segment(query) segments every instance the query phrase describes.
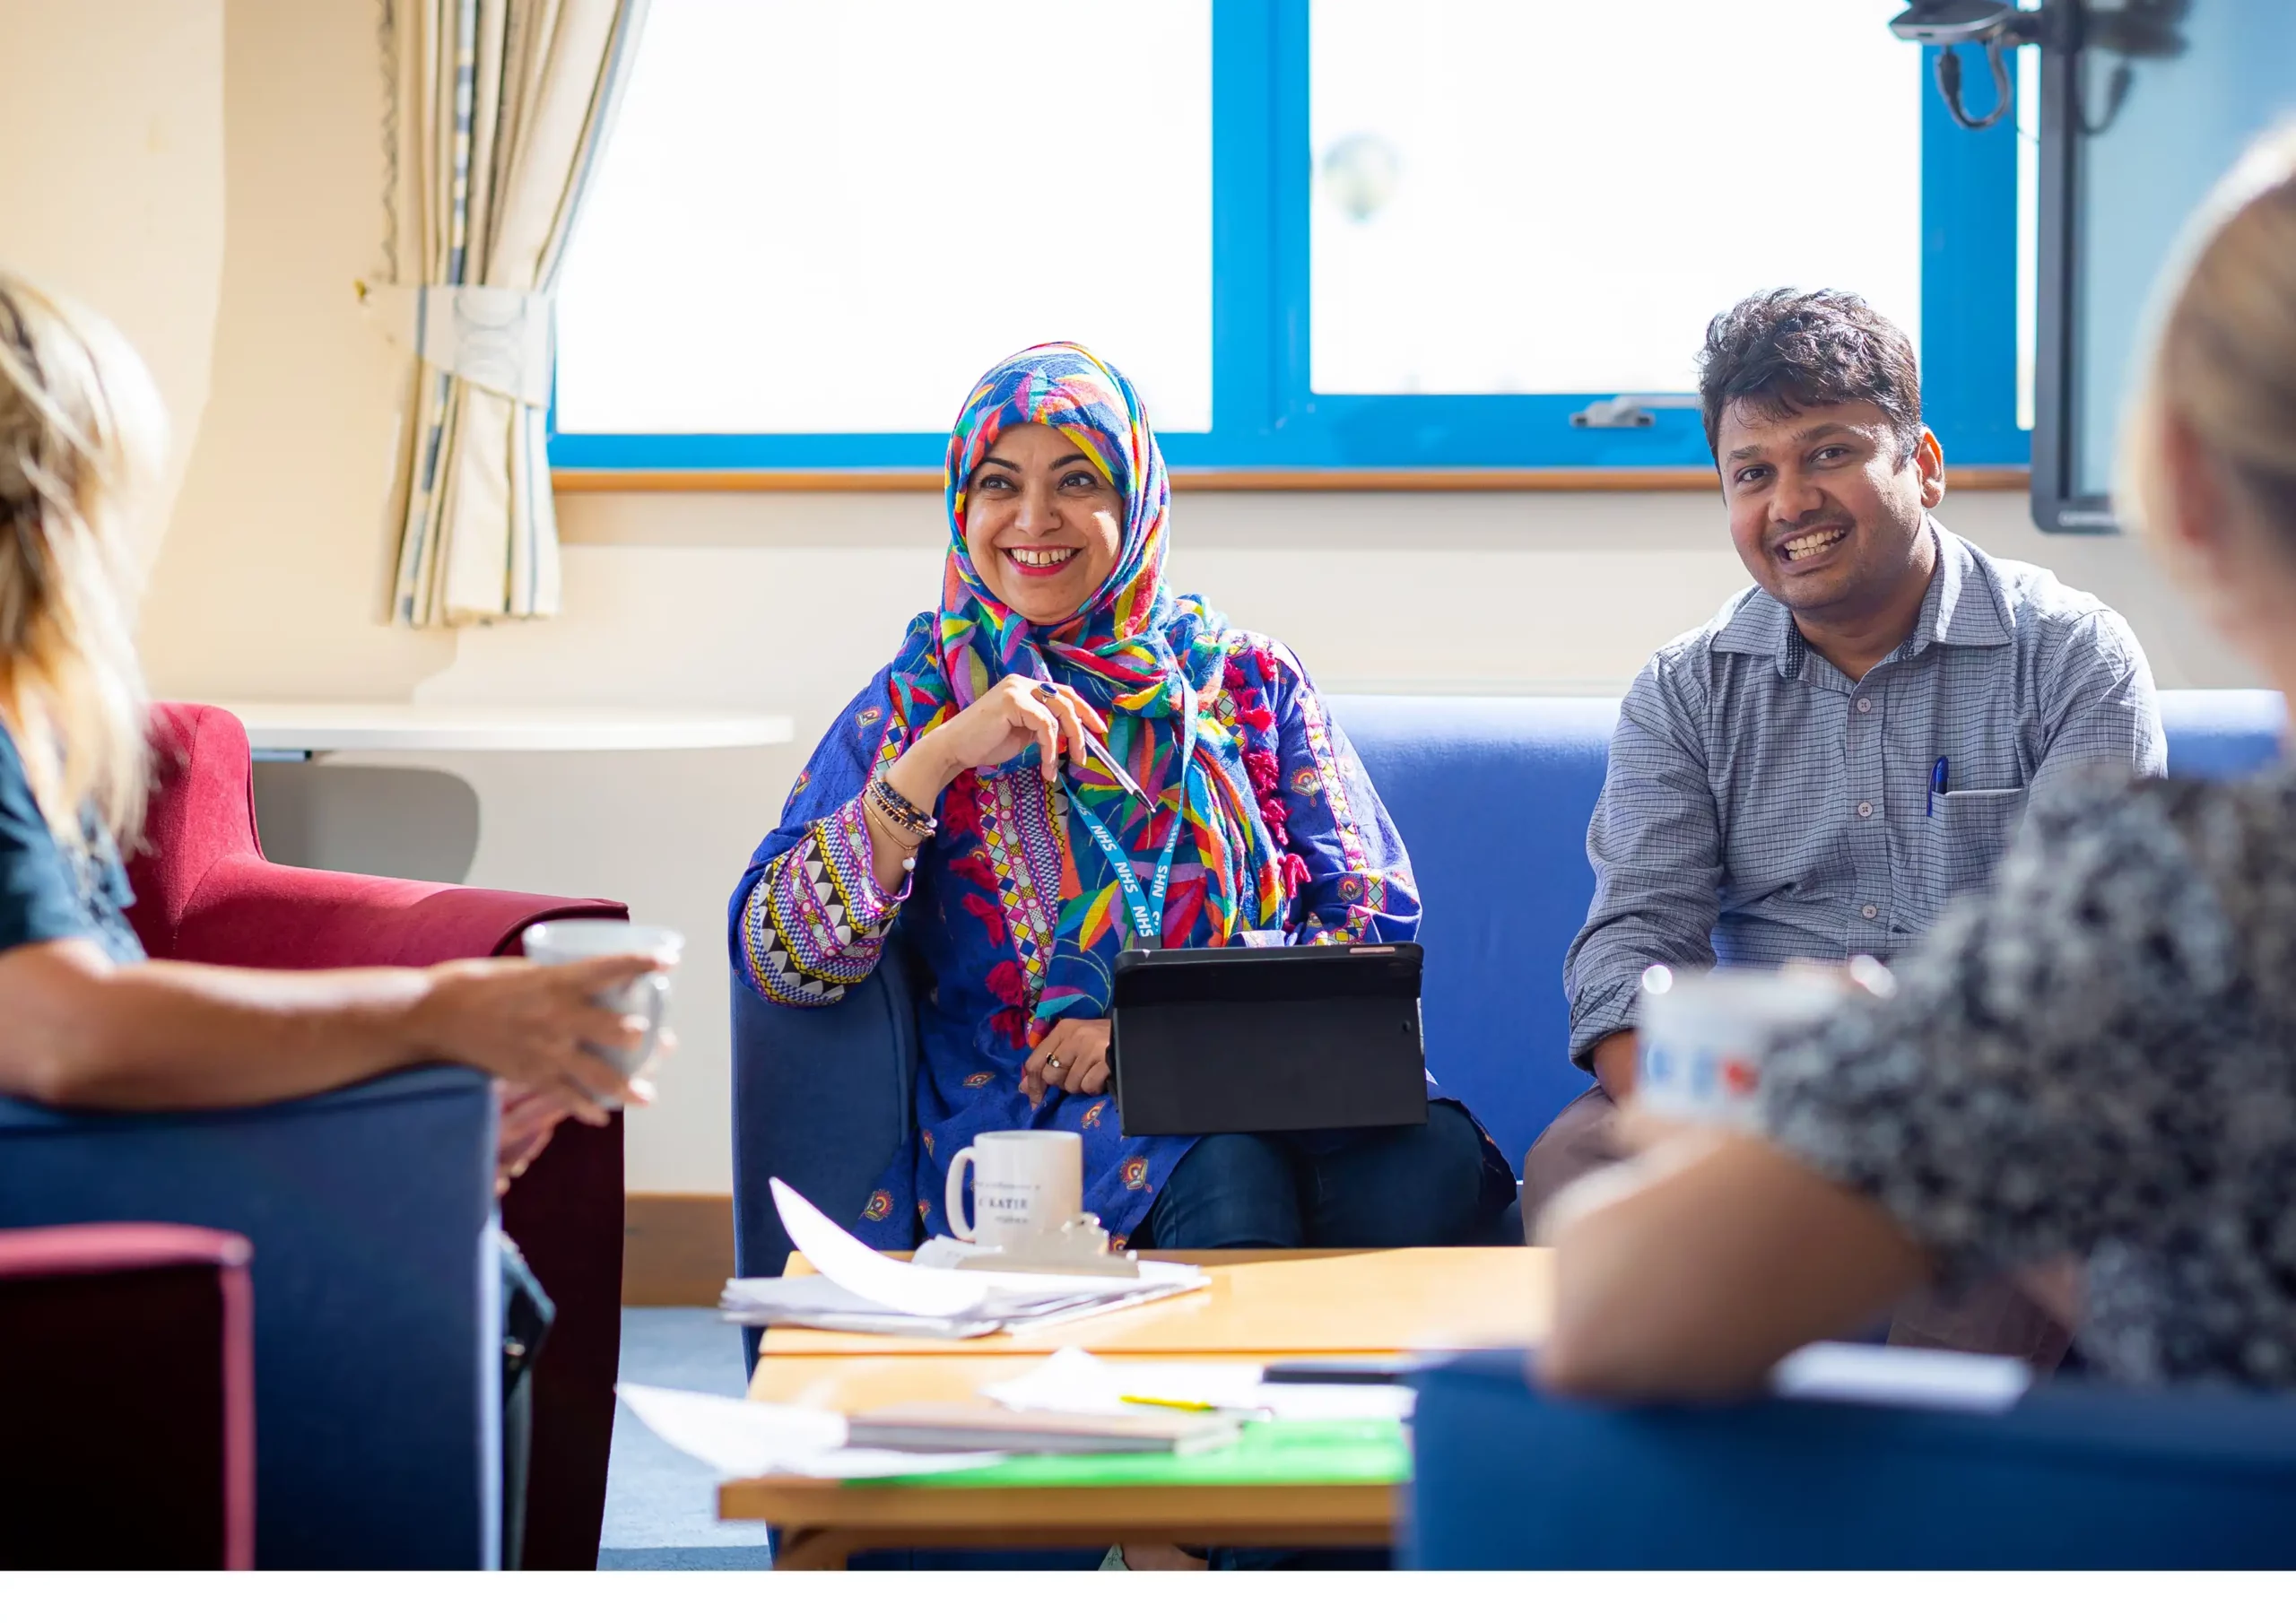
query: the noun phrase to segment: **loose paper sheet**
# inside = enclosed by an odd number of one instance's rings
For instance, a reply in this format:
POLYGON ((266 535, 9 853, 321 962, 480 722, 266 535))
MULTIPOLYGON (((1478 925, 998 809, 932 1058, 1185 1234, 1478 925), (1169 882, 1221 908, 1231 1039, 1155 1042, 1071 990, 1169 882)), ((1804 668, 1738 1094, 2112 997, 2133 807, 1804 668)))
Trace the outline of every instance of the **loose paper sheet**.
MULTIPOLYGON (((1152 1262, 1142 1263, 1139 1278, 954 1270, 953 1265, 922 1266, 889 1258, 871 1249, 826 1217, 778 1177, 770 1181, 774 1201, 793 1244, 822 1275, 857 1296, 900 1312, 936 1318, 978 1315, 1022 1321, 1032 1304, 1061 1303, 1065 1307, 1130 1298, 1150 1299, 1204 1287, 1209 1280, 1203 1270, 1189 1265, 1152 1262)), ((944 1245, 939 1252, 945 1260, 951 1248, 944 1245)))
POLYGON ((996 1332, 1001 1321, 978 1317, 938 1318, 898 1313, 844 1288, 822 1274, 808 1273, 784 1277, 726 1280, 719 1303, 721 1316, 732 1323, 769 1327, 781 1325, 863 1333, 882 1333, 961 1339, 996 1332))
MULTIPOLYGON (((1153 1293, 1165 1294, 1209 1283, 1205 1270, 1193 1264, 1152 1260, 1138 1262, 1136 1276, 965 1269, 967 1277, 985 1282, 994 1295, 993 1306, 1002 1310, 1016 1302, 1081 1298, 1111 1298, 1153 1293)), ((980 1246, 945 1237, 932 1237, 914 1253, 913 1267, 946 1271, 980 1254, 980 1246)))
POLYGON ((831 1220, 778 1177, 770 1181, 776 1209, 793 1244, 814 1268, 838 1284, 880 1305, 922 1316, 944 1317, 970 1313, 983 1306, 990 1291, 984 1276, 914 1267, 875 1252, 831 1220))
POLYGON ((1152 1398, 1185 1403, 1206 1403, 1222 1410, 1260 1412, 1283 1420, 1404 1419, 1413 1413, 1416 1393, 1402 1384, 1268 1384, 1261 1364, 1198 1360, 1104 1360, 1081 1349, 1064 1349, 1013 1378, 984 1386, 981 1393, 1008 1408, 1085 1414, 1139 1413, 1143 1408, 1126 1398, 1152 1398))
POLYGON ((926 1454, 845 1447, 848 1426, 842 1414, 627 1383, 617 1384, 617 1393, 649 1428, 672 1445, 709 1465, 726 1480, 781 1473, 835 1480, 935 1473, 1000 1463, 1005 1456, 996 1453, 926 1454))

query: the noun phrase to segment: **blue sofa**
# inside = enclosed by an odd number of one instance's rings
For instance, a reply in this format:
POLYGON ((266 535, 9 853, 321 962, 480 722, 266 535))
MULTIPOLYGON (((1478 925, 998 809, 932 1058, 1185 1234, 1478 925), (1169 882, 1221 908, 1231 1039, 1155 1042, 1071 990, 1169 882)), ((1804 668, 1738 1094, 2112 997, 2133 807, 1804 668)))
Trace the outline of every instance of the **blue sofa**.
MULTIPOLYGON (((489 1080, 464 1067, 425 1067, 291 1103, 248 1109, 134 1115, 59 1112, 0 1098, 0 1230, 91 1222, 163 1222, 231 1231, 251 1241, 256 1386, 256 1562, 270 1568, 483 1568, 496 1565, 499 1544, 501 1323, 493 1192, 495 1112, 489 1080)), ((121 1473, 137 1470, 136 1444, 95 1430, 87 1445, 114 1449, 121 1473)))
MULTIPOLYGON (((1408 846, 1423 898, 1426 961, 1423 1020, 1430 1070, 1472 1107, 1517 1167, 1537 1134, 1588 1081, 1569 1060, 1560 965, 1592 897, 1585 831, 1602 784, 1618 701, 1601 699, 1335 697, 1330 707, 1358 751, 1408 846), (1493 826, 1504 826, 1504 845, 1491 845, 1493 826)), ((744 1276, 778 1274, 789 1248, 766 1191, 768 1176, 780 1176, 835 1217, 857 1214, 875 1178, 909 1128, 916 1057, 912 984, 897 953, 833 1010, 794 1011, 766 1003, 733 972, 736 1263, 744 1276)), ((2276 692, 2191 690, 2161 695, 2173 772, 2220 777, 2252 770, 2275 757, 2284 716, 2276 692)))
POLYGON ((2213 1389, 2140 1393, 2066 1381, 2039 1387, 1998 1416, 1787 1399, 1716 1407, 1614 1408, 1552 1400, 1528 1388, 1520 1352, 1474 1355, 1420 1376, 1404 1555, 1409 1565, 1435 1568, 1510 1569, 2283 1568, 2296 1561, 2296 1399, 2213 1389))

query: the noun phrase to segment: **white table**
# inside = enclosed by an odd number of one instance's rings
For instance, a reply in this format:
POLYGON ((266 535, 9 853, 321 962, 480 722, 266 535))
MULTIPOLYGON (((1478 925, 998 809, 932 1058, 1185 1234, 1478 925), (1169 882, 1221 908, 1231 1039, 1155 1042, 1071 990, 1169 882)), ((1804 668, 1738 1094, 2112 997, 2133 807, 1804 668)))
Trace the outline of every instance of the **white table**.
MULTIPOLYGON (((258 763, 315 763, 339 753, 387 767, 389 756, 431 757, 452 755, 583 756, 618 751, 724 751, 785 744, 794 737, 791 718, 778 714, 721 709, 539 705, 487 706, 438 703, 291 703, 206 700, 238 716, 248 733, 252 757, 258 763)), ((290 864, 459 882, 466 881, 478 844, 478 803, 473 798, 468 817, 419 800, 408 820, 382 820, 389 833, 378 845, 366 812, 352 816, 348 826, 317 808, 328 802, 317 778, 295 772, 256 785, 270 855, 290 864)), ((468 785, 474 775, 448 768, 468 785)))
POLYGON ((786 743, 794 736, 787 716, 750 711, 530 706, 501 707, 413 704, 218 702, 245 725, 256 760, 305 760, 333 751, 465 751, 573 752, 744 748, 786 743))

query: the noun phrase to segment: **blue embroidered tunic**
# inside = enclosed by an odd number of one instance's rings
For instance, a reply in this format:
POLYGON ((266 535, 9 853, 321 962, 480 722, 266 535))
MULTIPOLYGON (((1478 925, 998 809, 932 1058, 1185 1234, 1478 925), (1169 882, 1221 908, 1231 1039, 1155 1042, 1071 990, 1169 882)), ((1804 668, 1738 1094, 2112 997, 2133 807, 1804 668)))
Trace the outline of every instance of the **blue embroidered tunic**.
MULTIPOLYGON (((882 673, 845 708, 797 780, 779 827, 760 846, 732 900, 732 950, 749 983, 772 1001, 799 1006, 832 1004, 874 968, 897 916, 934 989, 919 1010, 918 1130, 879 1180, 854 1231, 883 1248, 909 1245, 916 1231, 949 1233, 940 1198, 949 1159, 981 1132, 1022 1127, 1070 1129, 1083 1137, 1086 1204, 1120 1244, 1139 1224, 1193 1139, 1124 1137, 1111 1099, 1052 1091, 1032 1110, 1018 1085, 1039 1023, 1032 1013, 1053 970, 1055 931, 1064 887, 1074 894, 1080 838, 1029 749, 996 771, 962 774, 943 797, 938 834, 923 848, 907 891, 887 896, 873 881, 870 836, 858 800, 876 757, 887 676, 882 673)), ((1222 759, 1238 794, 1258 807, 1289 858, 1290 896, 1282 942, 1398 942, 1414 939, 1421 912, 1405 847, 1352 749, 1292 651, 1264 637, 1231 630, 1225 682, 1209 714, 1244 741, 1222 759)), ((1176 861, 1165 908, 1166 942, 1203 943, 1205 873, 1201 864, 1176 861)), ((1083 975, 1064 957, 1063 976, 1096 983, 1100 995, 1069 1003, 1064 1017, 1099 1018, 1120 938, 1105 936, 1083 975)))
MULTIPOLYGON (((866 1202, 855 1232, 887 1249, 950 1230, 939 1199, 950 1159, 990 1129, 1064 1128, 1083 1137, 1086 1204, 1119 1245, 1136 1229, 1193 1140, 1125 1138, 1108 1098, 1052 1091, 1033 1107, 1019 1086, 1031 1049, 1062 1020, 1101 1018, 1128 927, 1157 929, 1163 947, 1409 941, 1420 910, 1404 847, 1358 761, 1292 654, 1166 586, 1170 480, 1135 390, 1121 374, 1075 345, 1047 343, 1001 361, 973 389, 949 439, 945 490, 950 536, 939 608, 914 619, 900 651, 832 725, 731 899, 733 960, 763 997, 796 1007, 830 1005, 875 969, 895 920, 926 973, 914 1140, 904 1144, 866 1202), (1002 602, 974 568, 965 534, 970 478, 1000 433, 1022 423, 1056 428, 1122 498, 1124 534, 1109 574, 1065 621, 1035 624, 1002 602), (909 746, 1007 680, 1063 683, 1102 716, 1121 775, 1088 762, 1047 785, 1033 744, 999 768, 961 774, 934 809, 940 824, 899 895, 876 887, 862 794, 909 746), (1169 862, 1161 921, 1147 898, 1169 862)), ((1503 1160, 1486 1150, 1487 1186, 1512 1188, 1503 1160)))

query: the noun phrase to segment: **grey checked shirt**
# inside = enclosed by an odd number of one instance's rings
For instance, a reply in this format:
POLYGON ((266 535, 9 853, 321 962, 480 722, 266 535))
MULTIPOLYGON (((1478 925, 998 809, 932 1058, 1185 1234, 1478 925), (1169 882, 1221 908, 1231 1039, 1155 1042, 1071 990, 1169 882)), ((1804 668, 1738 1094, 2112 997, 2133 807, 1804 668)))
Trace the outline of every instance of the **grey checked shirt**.
POLYGON ((1933 522, 1940 559, 1911 638, 1856 683, 1807 646, 1786 607, 1754 586, 1735 596, 1711 622, 1657 652, 1625 697, 1587 845, 1597 883, 1588 917, 1564 961, 1573 1059, 1583 1065, 1600 1039, 1632 1026, 1639 978, 1650 963, 1777 965, 1791 959, 1891 958, 1924 936, 1951 897, 1986 886, 2031 797, 2100 762, 2141 777, 2165 773, 2166 748, 2149 665, 2121 616, 2036 567, 1991 558, 1933 522), (1932 768, 1946 759, 1949 791, 1929 806, 1932 768))

